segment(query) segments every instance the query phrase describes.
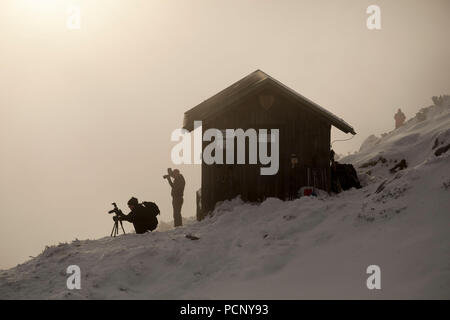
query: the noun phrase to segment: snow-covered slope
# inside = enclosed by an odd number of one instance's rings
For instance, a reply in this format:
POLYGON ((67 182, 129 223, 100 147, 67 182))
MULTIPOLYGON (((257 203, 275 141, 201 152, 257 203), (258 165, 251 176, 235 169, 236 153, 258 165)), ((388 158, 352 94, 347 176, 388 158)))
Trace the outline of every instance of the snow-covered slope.
POLYGON ((364 141, 358 153, 351 155, 339 160, 341 162, 349 162, 362 172, 368 173, 375 177, 382 178, 389 176, 389 169, 404 158, 410 168, 421 164, 428 159, 433 159, 436 151, 450 144, 450 115, 449 111, 450 105, 450 96, 445 96, 440 99, 432 98, 440 104, 421 109, 416 116, 408 121, 400 128, 384 134, 380 137, 370 136, 364 141))
POLYGON ((141 235, 130 234, 117 237, 74 242, 46 248, 39 256, 14 268, 0 272, 0 298, 85 298, 89 299, 108 298, 182 299, 187 298, 216 299, 262 298, 267 299, 333 298, 450 298, 450 151, 435 156, 436 151, 450 143, 450 108, 447 101, 445 105, 429 107, 426 120, 412 119, 403 127, 380 138, 373 137, 365 142, 358 153, 340 161, 354 163, 365 185, 364 189, 348 191, 335 196, 304 197, 294 201, 284 202, 277 199, 269 199, 259 205, 243 203, 238 199, 221 203, 210 218, 178 229, 141 235), (378 265, 381 269, 381 290, 368 290, 366 284, 368 265, 378 265), (81 269, 81 290, 68 290, 66 268, 70 265, 78 265, 81 269), (388 170, 404 158, 408 168, 392 173, 388 170), (199 240, 191 240, 185 235, 195 235, 199 240))

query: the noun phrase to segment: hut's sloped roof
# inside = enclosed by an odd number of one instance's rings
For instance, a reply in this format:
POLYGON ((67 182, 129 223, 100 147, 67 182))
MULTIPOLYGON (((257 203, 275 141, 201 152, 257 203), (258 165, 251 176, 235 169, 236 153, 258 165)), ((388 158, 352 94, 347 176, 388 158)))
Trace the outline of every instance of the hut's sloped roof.
POLYGON ((317 104, 291 89, 272 77, 260 70, 257 70, 250 74, 191 109, 185 112, 183 124, 183 128, 193 131, 193 121, 200 121, 213 116, 229 106, 234 102, 244 96, 252 92, 264 84, 270 84, 281 89, 289 95, 303 104, 309 106, 312 111, 325 118, 334 126, 345 133, 349 133, 356 134, 353 128, 343 120, 317 104))

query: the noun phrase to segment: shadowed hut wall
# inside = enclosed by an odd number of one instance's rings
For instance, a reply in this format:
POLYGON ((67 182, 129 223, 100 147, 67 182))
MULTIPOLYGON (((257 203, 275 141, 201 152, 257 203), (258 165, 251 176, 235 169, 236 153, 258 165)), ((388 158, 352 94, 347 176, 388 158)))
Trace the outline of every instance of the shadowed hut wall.
MULTIPOLYGON (((272 88, 263 88, 251 96, 247 96, 228 107, 223 112, 203 121, 203 133, 209 128, 226 129, 275 129, 280 129, 279 158, 279 170, 277 174, 272 176, 260 176, 260 165, 218 164, 210 165, 202 164, 202 205, 203 215, 212 210, 217 202, 233 198, 240 195, 244 201, 262 201, 268 197, 277 197, 281 199, 287 199, 302 186, 312 186, 329 191, 330 177, 329 158, 331 125, 326 119, 318 115, 283 92, 272 88), (298 165, 292 169, 291 160, 292 153, 298 157, 298 165)), ((247 155, 245 160, 248 164, 248 139, 246 145, 247 155)), ((203 148, 211 142, 203 142, 203 148)), ((224 146, 224 162, 226 153, 224 146)))

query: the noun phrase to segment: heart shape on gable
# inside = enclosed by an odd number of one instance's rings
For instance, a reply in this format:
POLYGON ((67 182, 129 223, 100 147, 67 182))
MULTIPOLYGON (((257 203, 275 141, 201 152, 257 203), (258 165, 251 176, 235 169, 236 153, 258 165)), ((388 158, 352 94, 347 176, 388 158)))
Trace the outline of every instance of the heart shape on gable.
POLYGON ((273 95, 260 95, 259 98, 260 103, 262 107, 266 110, 270 109, 271 108, 273 104, 275 99, 273 95))

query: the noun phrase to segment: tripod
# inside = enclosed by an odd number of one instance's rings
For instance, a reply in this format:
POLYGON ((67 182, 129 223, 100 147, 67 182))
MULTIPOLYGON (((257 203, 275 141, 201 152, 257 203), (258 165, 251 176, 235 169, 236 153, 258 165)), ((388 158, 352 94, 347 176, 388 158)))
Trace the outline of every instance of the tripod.
POLYGON ((125 229, 124 231, 123 225, 121 220, 118 219, 118 216, 114 223, 112 231, 110 236, 113 237, 117 237, 115 236, 119 234, 119 230, 118 226, 119 220, 120 222, 120 224, 123 231, 123 234, 125 234, 125 229))

